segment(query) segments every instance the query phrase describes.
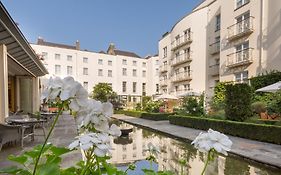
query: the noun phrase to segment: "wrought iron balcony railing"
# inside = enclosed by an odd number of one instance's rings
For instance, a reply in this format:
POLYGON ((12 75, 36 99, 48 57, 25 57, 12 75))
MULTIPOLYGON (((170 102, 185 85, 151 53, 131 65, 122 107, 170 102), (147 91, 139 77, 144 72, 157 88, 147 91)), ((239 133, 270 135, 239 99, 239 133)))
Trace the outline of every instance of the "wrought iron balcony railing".
POLYGON ((165 65, 161 65, 160 68, 160 73, 163 73, 168 71, 168 65, 166 63, 165 65))
POLYGON ((246 35, 247 35, 251 34, 254 30, 254 24, 253 26, 254 17, 251 16, 251 17, 245 19, 227 28, 228 30, 228 40, 232 40, 237 39, 246 35))
POLYGON ((192 80, 191 73, 191 71, 186 71, 184 72, 176 73, 171 77, 171 81, 175 83, 184 81, 188 81, 192 80))
POLYGON ((253 48, 249 48, 227 55, 227 62, 226 66, 230 68, 233 67, 248 65, 252 63, 253 61, 253 48))
POLYGON ((171 61, 171 66, 175 66, 188 62, 192 61, 191 57, 191 53, 186 53, 182 54, 173 58, 171 61))
POLYGON ((183 35, 179 37, 173 41, 172 41, 171 45, 171 49, 172 51, 176 50, 181 47, 192 42, 192 32, 189 33, 185 35, 183 35))
POLYGON ((160 85, 161 87, 169 85, 168 84, 168 79, 160 79, 160 85))
POLYGON ((210 45, 210 54, 215 55, 213 54, 218 54, 220 51, 220 41, 218 41, 210 45))

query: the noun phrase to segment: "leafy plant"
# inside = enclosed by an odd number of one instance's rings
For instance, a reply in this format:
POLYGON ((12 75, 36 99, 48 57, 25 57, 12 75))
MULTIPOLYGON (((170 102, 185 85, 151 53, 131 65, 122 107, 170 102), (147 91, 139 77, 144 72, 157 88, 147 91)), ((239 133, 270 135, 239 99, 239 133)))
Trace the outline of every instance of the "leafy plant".
POLYGON ((194 97, 188 96, 183 99, 181 107, 177 111, 178 113, 186 115, 200 116, 204 114, 204 108, 203 104, 204 100, 204 96, 202 94, 198 100, 196 97, 194 97))
POLYGON ((257 114, 259 114, 263 112, 266 112, 266 103, 264 102, 255 102, 251 104, 251 107, 252 111, 256 113, 257 114))
POLYGON ((111 86, 107 83, 98 83, 98 84, 94 86, 92 93, 92 98, 99 101, 104 102, 110 101, 111 102, 116 100, 117 99, 117 95, 116 92, 114 92, 111 86))
POLYGON ((245 84, 239 84, 231 85, 233 84, 228 84, 227 86, 226 84, 226 88, 225 105, 226 103, 225 110, 226 117, 228 120, 239 121, 243 121, 248 118, 252 116, 251 105, 251 101, 252 93, 251 88, 249 85, 245 84))

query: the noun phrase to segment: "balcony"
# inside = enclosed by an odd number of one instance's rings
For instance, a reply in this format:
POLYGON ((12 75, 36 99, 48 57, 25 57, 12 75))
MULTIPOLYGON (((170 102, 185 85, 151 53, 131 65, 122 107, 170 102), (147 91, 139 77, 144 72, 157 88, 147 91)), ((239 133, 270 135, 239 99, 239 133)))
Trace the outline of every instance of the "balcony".
POLYGON ((160 79, 160 87, 163 87, 168 86, 168 79, 160 79))
POLYGON ((159 71, 160 73, 164 73, 168 71, 168 65, 167 64, 165 65, 161 65, 159 71))
POLYGON ((180 36, 180 37, 175 40, 171 43, 171 50, 174 51, 183 46, 187 44, 190 44, 192 41, 192 33, 190 32, 189 34, 180 36))
POLYGON ((245 36, 250 35, 253 31, 254 33, 254 27, 253 25, 254 17, 249 17, 227 28, 228 30, 228 40, 231 41, 245 36))
POLYGON ((184 63, 192 61, 191 57, 191 53, 185 53, 180 55, 176 57, 174 57, 171 61, 171 66, 173 66, 173 67, 184 63))
POLYGON ((218 41, 210 45, 210 54, 213 55, 220 53, 220 41, 218 41))
POLYGON ((183 72, 175 74, 171 77, 171 81, 174 83, 182 82, 184 81, 188 81, 192 80, 191 76, 191 72, 189 71, 185 71, 187 72, 183 72))
POLYGON ((229 68, 232 68, 240 66, 245 66, 251 64, 253 61, 253 50, 252 48, 248 48, 243 50, 227 55, 227 62, 226 66, 229 68))
POLYGON ((209 66, 209 74, 212 76, 218 76, 219 74, 219 64, 214 64, 216 65, 209 66))

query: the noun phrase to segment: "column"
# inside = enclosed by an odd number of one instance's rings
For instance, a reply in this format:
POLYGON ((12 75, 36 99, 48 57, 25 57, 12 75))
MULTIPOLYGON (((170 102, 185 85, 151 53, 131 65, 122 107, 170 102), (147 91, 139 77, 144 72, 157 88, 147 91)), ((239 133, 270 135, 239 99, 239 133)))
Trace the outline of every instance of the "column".
POLYGON ((7 49, 5 45, 1 44, 0 47, 0 123, 4 123, 5 122, 5 118, 8 117, 9 113, 8 98, 8 72, 7 49))
POLYGON ((39 111, 40 105, 40 99, 39 84, 39 78, 37 77, 33 77, 32 80, 32 86, 33 94, 32 92, 33 97, 32 112, 34 113, 38 111, 39 111))

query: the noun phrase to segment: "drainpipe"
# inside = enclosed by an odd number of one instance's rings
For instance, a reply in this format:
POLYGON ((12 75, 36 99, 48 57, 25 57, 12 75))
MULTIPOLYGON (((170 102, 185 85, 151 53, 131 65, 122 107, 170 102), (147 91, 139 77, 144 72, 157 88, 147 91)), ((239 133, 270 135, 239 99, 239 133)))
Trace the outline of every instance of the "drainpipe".
POLYGON ((262 65, 263 49, 263 25, 264 9, 263 11, 264 7, 264 2, 265 1, 261 0, 260 11, 260 43, 259 58, 259 73, 261 73, 262 69, 262 65))

